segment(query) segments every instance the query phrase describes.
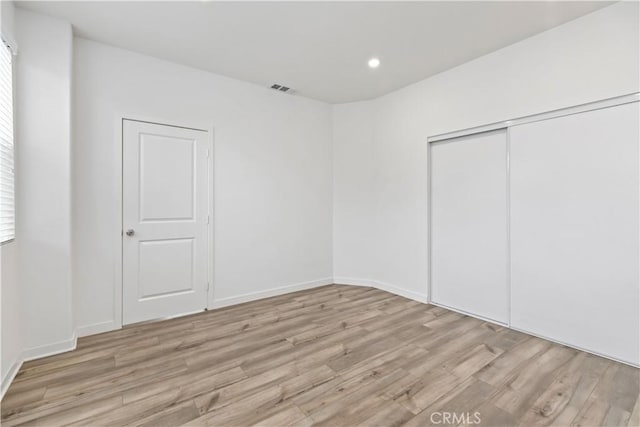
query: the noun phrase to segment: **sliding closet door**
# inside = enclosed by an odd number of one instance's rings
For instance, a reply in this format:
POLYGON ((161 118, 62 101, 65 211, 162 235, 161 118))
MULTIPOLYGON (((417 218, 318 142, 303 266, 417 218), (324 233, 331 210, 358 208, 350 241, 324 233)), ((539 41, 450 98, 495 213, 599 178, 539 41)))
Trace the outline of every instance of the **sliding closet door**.
POLYGON ((507 203, 507 141, 505 129, 437 142, 431 144, 431 298, 433 302, 499 322, 508 324, 507 203))
POLYGON ((510 134, 511 170, 512 325, 517 328, 634 364, 639 364, 639 256, 639 103, 633 103, 513 127, 510 134))

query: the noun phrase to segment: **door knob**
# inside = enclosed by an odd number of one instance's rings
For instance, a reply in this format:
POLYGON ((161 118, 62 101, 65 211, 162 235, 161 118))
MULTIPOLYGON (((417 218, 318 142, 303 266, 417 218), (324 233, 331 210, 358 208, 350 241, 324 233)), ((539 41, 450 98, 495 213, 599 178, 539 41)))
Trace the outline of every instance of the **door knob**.
POLYGON ((126 231, 126 235, 128 236, 132 236, 136 233, 135 232, 133 229, 129 229, 126 231))

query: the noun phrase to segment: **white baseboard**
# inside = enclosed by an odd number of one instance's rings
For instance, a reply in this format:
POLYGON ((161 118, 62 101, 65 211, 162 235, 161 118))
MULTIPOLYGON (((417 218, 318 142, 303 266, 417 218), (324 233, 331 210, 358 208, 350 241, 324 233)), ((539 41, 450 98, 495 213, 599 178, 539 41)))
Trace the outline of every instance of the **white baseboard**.
POLYGON ((76 332, 78 338, 86 336, 93 335, 115 330, 121 327, 118 322, 112 320, 107 321, 81 326, 77 327, 76 332))
POLYGON ((428 301, 426 293, 419 293, 403 289, 393 285, 375 280, 347 277, 334 277, 334 283, 339 284, 362 286, 366 286, 373 287, 388 292, 423 303, 427 303, 428 301))
POLYGON ((77 338, 75 333, 70 339, 54 343, 23 350, 20 356, 12 365, 10 369, 2 380, 0 394, 0 399, 4 398, 5 394, 24 362, 74 350, 77 344, 77 338))
POLYGON ((0 400, 3 399, 6 392, 17 374, 23 363, 23 359, 21 357, 15 360, 10 369, 7 373, 2 379, 0 393, 0 400))
POLYGON ((361 278, 357 278, 341 276, 337 276, 339 277, 334 277, 334 283, 344 285, 359 286, 372 287, 377 288, 375 280, 361 278))
POLYGON ((427 293, 420 293, 403 289, 390 284, 378 281, 374 281, 376 288, 410 299, 423 303, 428 303, 427 293))
POLYGON ((77 337, 75 333, 70 339, 46 345, 25 349, 22 354, 22 360, 27 361, 49 356, 73 350, 76 348, 77 342, 77 337))
POLYGON ((273 288, 267 290, 244 294, 236 296, 218 299, 214 300, 213 305, 208 309, 220 308, 233 305, 271 297, 297 291, 309 289, 322 286, 329 285, 334 283, 332 277, 328 277, 321 279, 298 283, 291 285, 284 286, 273 288))

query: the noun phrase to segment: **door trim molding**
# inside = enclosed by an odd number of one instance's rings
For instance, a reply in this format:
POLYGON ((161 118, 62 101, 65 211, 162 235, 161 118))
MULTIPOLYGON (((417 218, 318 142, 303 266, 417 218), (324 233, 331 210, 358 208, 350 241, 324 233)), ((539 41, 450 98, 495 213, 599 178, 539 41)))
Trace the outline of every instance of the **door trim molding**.
POLYGON ((576 105, 561 108, 511 119, 454 131, 434 135, 427 137, 427 142, 432 143, 444 140, 486 132, 534 122, 544 120, 605 108, 636 102, 640 101, 640 92, 633 93, 576 105))
POLYGON ((214 235, 216 218, 214 206, 215 190, 215 137, 215 126, 209 123, 185 122, 159 117, 151 117, 133 113, 122 112, 117 114, 114 120, 115 158, 114 166, 115 174, 115 195, 114 205, 116 205, 113 232, 114 239, 113 243, 115 257, 114 268, 114 296, 113 319, 110 330, 122 329, 123 323, 123 250, 122 246, 123 214, 123 122, 127 120, 202 131, 207 133, 208 149, 208 206, 209 217, 208 230, 208 244, 207 275, 208 283, 207 300, 204 309, 211 309, 214 305, 214 250, 215 246, 214 235))

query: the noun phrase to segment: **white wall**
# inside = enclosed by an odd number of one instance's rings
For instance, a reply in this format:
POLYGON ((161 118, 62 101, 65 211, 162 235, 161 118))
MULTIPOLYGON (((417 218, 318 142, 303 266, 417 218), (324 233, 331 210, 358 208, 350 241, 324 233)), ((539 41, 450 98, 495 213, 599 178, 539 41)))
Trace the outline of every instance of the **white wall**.
POLYGON ((17 274, 16 243, 12 242, 4 245, 0 249, 1 263, 0 267, 1 275, 1 350, 0 358, 1 362, 2 387, 0 395, 3 395, 10 382, 17 372, 22 360, 22 355, 24 348, 23 330, 21 308, 22 301, 17 274))
POLYGON ((426 296, 428 268, 427 261, 427 179, 426 140, 428 136, 630 93, 640 91, 638 2, 624 2, 610 6, 375 100, 334 106, 334 184, 336 196, 334 226, 337 234, 334 246, 336 275, 356 277, 393 285, 408 295, 426 296), (355 215, 353 207, 342 201, 361 198, 361 180, 364 175, 376 184, 367 186, 367 217, 355 215), (364 252, 353 242, 377 242, 364 252), (347 235, 340 236, 339 230, 351 230, 347 235))
POLYGON ((18 274, 22 296, 22 315, 24 350, 23 356, 27 358, 72 347, 74 343, 71 285, 71 194, 70 183, 71 161, 70 155, 72 30, 69 23, 16 8, 16 37, 19 47, 15 68, 16 103, 15 113, 16 167, 16 235, 18 274))
MULTIPOLYGON (((73 348, 75 344, 71 287, 71 195, 70 183, 71 163, 71 74, 72 38, 71 27, 68 23, 16 8, 10 28, 14 28, 12 36, 19 47, 19 55, 14 57, 16 208, 16 239, 1 248, 2 282, 2 391, 3 395, 23 360, 73 348)), ((13 11, 10 3, 2 2, 2 21, 5 26, 13 11)))
POLYGON ((333 136, 334 174, 334 211, 336 215, 334 225, 334 240, 333 263, 334 275, 337 282, 354 281, 360 278, 373 278, 371 268, 375 265, 376 237, 370 230, 375 230, 375 213, 378 209, 375 193, 377 187, 374 154, 371 143, 374 134, 371 126, 373 110, 370 103, 364 102, 356 109, 342 108, 338 105, 334 106, 333 136))
POLYGON ((279 93, 268 89, 76 37, 74 41, 74 117, 73 182, 74 296, 79 333, 84 334, 114 327, 115 242, 114 237, 119 193, 115 174, 117 137, 116 116, 123 113, 146 116, 179 124, 201 123, 215 127, 215 258, 214 296, 218 304, 234 302, 254 293, 263 294, 276 288, 302 284, 330 283, 332 274, 332 180, 331 107, 324 103, 279 93))
MULTIPOLYGON (((1 384, 0 397, 4 394, 12 378, 20 364, 23 348, 23 340, 20 289, 17 276, 16 241, 3 244, 0 248, 0 327, 1 331, 0 354, 0 372, 1 384)), ((1 34, 15 44, 14 21, 14 7, 13 2, 0 2, 0 30, 1 34)))

